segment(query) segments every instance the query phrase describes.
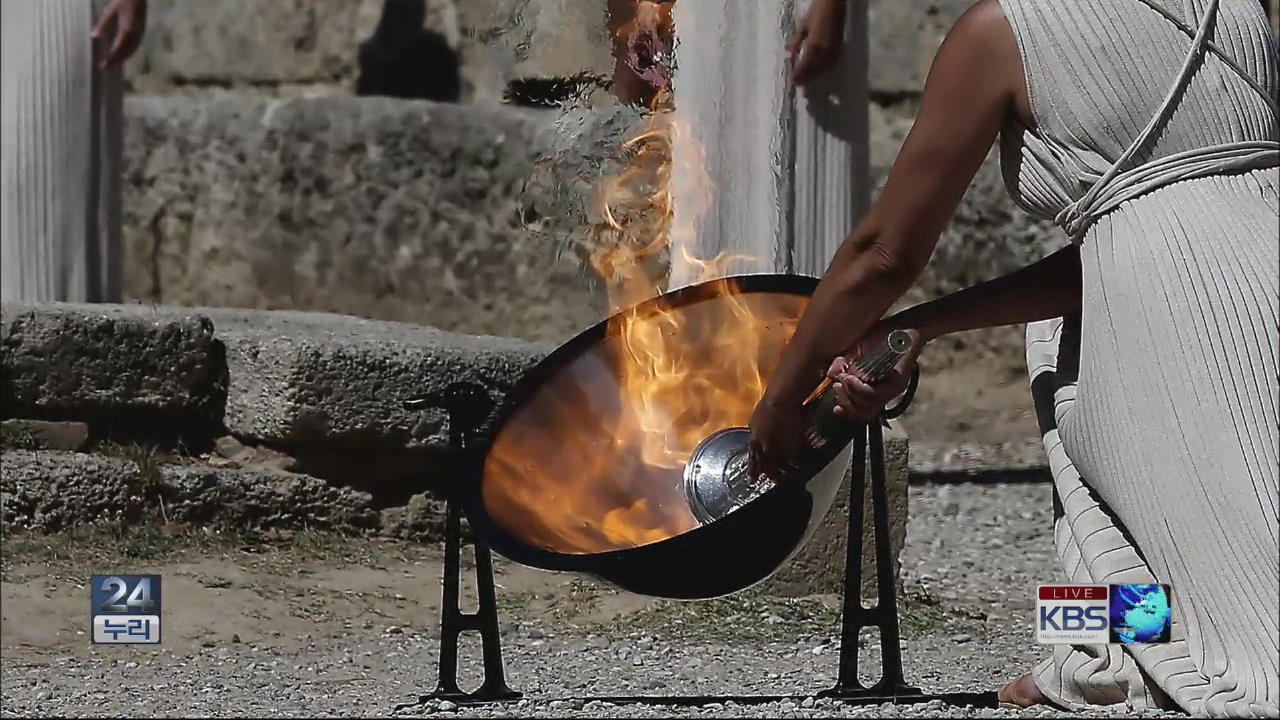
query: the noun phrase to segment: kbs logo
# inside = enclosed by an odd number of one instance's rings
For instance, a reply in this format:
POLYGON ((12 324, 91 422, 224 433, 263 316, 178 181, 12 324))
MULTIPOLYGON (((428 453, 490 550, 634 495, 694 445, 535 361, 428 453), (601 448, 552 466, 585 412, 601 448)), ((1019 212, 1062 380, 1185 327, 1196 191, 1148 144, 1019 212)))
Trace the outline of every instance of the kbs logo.
POLYGON ((1037 614, 1037 642, 1044 644, 1105 644, 1111 641, 1109 609, 1109 585, 1041 585, 1038 589, 1037 614))
POLYGON ((1037 614, 1037 642, 1047 644, 1144 644, 1167 643, 1171 641, 1172 615, 1172 589, 1167 584, 1114 584, 1110 585, 1042 585, 1038 587, 1037 614))

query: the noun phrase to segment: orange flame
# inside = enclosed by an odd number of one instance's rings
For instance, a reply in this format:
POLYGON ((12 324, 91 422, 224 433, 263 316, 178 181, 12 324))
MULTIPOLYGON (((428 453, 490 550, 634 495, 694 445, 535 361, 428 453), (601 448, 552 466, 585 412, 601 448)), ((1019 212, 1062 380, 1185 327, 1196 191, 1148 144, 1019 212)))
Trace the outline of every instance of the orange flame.
POLYGON ((720 429, 746 424, 785 341, 789 338, 806 302, 801 296, 740 293, 731 279, 712 284, 708 298, 672 310, 648 305, 643 311, 635 306, 663 292, 670 266, 683 262, 702 283, 718 278, 743 257, 724 254, 710 259, 696 258, 691 250, 699 217, 711 204, 712 186, 696 143, 680 143, 696 150, 686 157, 672 158, 673 138, 683 130, 662 92, 642 132, 624 143, 628 159, 621 172, 598 183, 596 220, 591 227, 588 260, 606 286, 613 311, 606 339, 546 382, 506 425, 491 449, 486 469, 485 502, 495 520, 529 541, 561 553, 592 553, 634 547, 665 539, 697 527, 681 488, 681 470, 699 442, 720 429), (693 180, 682 197, 674 198, 671 179, 674 163, 693 180))

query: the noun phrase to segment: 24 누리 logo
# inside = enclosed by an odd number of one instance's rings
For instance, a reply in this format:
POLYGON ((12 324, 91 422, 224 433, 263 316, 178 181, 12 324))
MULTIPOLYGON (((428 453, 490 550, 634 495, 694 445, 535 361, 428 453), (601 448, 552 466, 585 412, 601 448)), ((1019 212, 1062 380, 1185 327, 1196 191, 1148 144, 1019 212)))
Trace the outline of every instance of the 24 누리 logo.
POLYGON ((91 637, 94 644, 156 644, 160 643, 161 593, 161 575, 93 575, 91 587, 91 637))
POLYGON ((1037 610, 1037 642, 1047 644, 1104 644, 1109 643, 1136 644, 1169 642, 1171 626, 1171 591, 1168 585, 1115 584, 1111 585, 1043 585, 1038 587, 1037 610))

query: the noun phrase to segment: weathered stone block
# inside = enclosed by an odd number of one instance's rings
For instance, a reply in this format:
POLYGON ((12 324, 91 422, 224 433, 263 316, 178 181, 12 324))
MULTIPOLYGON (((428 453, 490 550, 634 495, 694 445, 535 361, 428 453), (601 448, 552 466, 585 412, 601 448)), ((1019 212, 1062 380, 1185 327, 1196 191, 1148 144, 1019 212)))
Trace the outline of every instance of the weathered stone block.
POLYGON ((4 415, 88 419, 109 415, 146 413, 159 418, 212 418, 218 410, 221 363, 209 319, 186 309, 162 314, 147 306, 52 304, 37 307, 5 303, 4 335, 0 343, 4 415))
MULTIPOLYGON (((316 310, 427 324, 451 331, 562 341, 608 313, 603 291, 572 250, 572 239, 591 217, 595 182, 616 168, 622 142, 644 125, 636 111, 615 107, 543 113, 501 108, 353 98, 282 101, 135 98, 129 102, 126 234, 130 256, 127 290, 132 297, 180 304, 316 310)), ((1051 223, 1031 219, 1008 199, 994 152, 976 176, 910 301, 933 297, 1020 267, 1065 244, 1065 238, 1051 223)), ((873 184, 882 184, 911 123, 910 108, 872 112, 873 184)))
POLYGON ((159 516, 159 497, 164 499, 163 517, 173 522, 202 526, 217 525, 251 531, 269 528, 318 528, 349 532, 367 532, 376 529, 379 515, 367 493, 336 486, 306 475, 261 473, 186 465, 160 465, 144 474, 137 464, 128 460, 91 454, 53 451, 9 451, 0 457, 0 524, 5 528, 55 532, 86 524, 111 521, 136 521, 152 514, 159 516))
POLYGON ((149 7, 148 32, 138 52, 126 67, 132 84, 145 89, 183 83, 224 86, 242 86, 272 84, 341 84, 354 87, 357 45, 370 35, 380 15, 383 0, 227 0, 193 3, 180 0, 152 0, 149 7))
POLYGON ((555 80, 585 75, 607 80, 611 77, 613 64, 606 22, 606 4, 573 0, 469 0, 456 3, 457 22, 462 38, 458 45, 465 99, 475 102, 501 101, 514 80, 555 80))
POLYGON ((532 173, 547 115, 511 109, 366 98, 299 99, 283 101, 134 98, 127 102, 126 287, 130 297, 172 304, 314 310, 412 322, 471 333, 563 340, 604 316, 604 300, 577 259, 563 254, 554 237, 528 231, 521 212, 525 186, 532 173))
MULTIPOLYGON (((138 53, 126 67, 132 86, 149 93, 184 86, 228 88, 244 92, 314 92, 315 88, 331 88, 330 92, 350 92, 357 73, 357 46, 370 36, 381 14, 382 0, 225 0, 197 3, 180 0, 152 0, 147 35, 138 53)), ((570 77, 582 72, 610 78, 613 64, 605 3, 564 0, 427 0, 424 27, 440 33, 460 54, 467 99, 497 100, 512 79, 570 77)), ((955 21, 974 0, 870 0, 868 8, 869 83, 872 93, 895 97, 919 94, 938 46, 955 21)))
POLYGON ((479 384, 497 403, 523 373, 548 352, 552 346, 507 338, 468 336, 421 326, 318 313, 130 305, 49 305, 29 307, 15 317, 3 341, 6 414, 32 412, 77 417, 125 411, 156 419, 172 413, 195 409, 219 415, 232 435, 261 442, 313 446, 329 449, 394 450, 445 449, 449 438, 445 413, 438 403, 420 412, 404 409, 406 399, 441 394, 454 381, 479 384), (217 394, 210 389, 210 370, 216 368, 217 394))
POLYGON ((0 523, 6 530, 19 529, 54 532, 85 523, 128 520, 140 516, 143 502, 139 492, 140 476, 137 466, 124 460, 85 454, 53 451, 8 451, 0 454, 0 523))
MULTIPOLYGON (((412 495, 405 506, 385 508, 381 512, 380 523, 381 527, 380 534, 389 537, 418 542, 437 541, 444 538, 446 526, 447 508, 445 501, 424 493, 412 495)), ((469 534, 469 530, 463 522, 463 534, 469 534)))
POLYGON ((374 531, 380 514, 372 508, 372 497, 367 493, 333 485, 310 476, 293 474, 265 474, 251 471, 175 465, 163 467, 164 482, 165 514, 172 521, 199 526, 213 523, 245 530, 272 528, 302 529, 308 528, 360 533, 374 531))
POLYGON ((40 449, 73 451, 80 450, 89 444, 89 425, 82 422, 57 422, 21 419, 11 419, 0 422, 0 444, 6 449, 40 449))
MULTIPOLYGON (((785 596, 837 593, 843 590, 849 512, 850 478, 846 477, 830 510, 810 540, 793 559, 762 587, 766 593, 785 596)), ((884 441, 887 497, 890 522, 890 539, 895 577, 898 576, 900 552, 905 541, 908 510, 908 438, 899 428, 885 430, 884 441)), ((865 598, 874 599, 876 595, 876 565, 870 471, 869 465, 864 491, 864 520, 862 536, 862 591, 865 598)))
MULTIPOLYGON (((383 0, 225 0, 197 3, 178 0, 152 0, 146 38, 135 57, 126 65, 126 77, 134 90, 147 93, 232 91, 258 95, 341 95, 353 92, 357 75, 359 45, 371 36, 381 16, 383 0)), ((459 55, 463 100, 488 102, 501 101, 509 83, 514 79, 570 77, 584 72, 608 78, 612 69, 605 4, 569 0, 425 0, 424 29, 436 33, 459 55)), ((445 72, 450 68, 422 67, 420 73, 445 72)))
POLYGON ((286 311, 263 312, 202 308, 217 328, 218 339, 226 345, 229 384, 224 424, 237 437, 272 443, 365 449, 444 449, 448 443, 447 414, 437 406, 420 412, 406 410, 402 403, 412 398, 441 393, 453 382, 472 382, 484 388, 496 402, 551 347, 507 338, 458 335, 427 327, 342 316, 286 311))
POLYGON ((975 0, 868 0, 868 17, 869 87, 873 95, 882 94, 897 96, 906 94, 917 95, 922 91, 927 74, 937 50, 945 36, 959 16, 973 4, 975 0))

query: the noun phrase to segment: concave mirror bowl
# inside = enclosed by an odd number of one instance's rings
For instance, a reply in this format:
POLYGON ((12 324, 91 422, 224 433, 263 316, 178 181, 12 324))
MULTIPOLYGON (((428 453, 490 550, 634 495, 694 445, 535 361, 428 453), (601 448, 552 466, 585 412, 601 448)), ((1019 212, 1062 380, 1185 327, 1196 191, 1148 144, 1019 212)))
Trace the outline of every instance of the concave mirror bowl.
POLYGON ((483 467, 466 490, 466 510, 472 526, 493 549, 512 560, 537 568, 585 573, 637 594, 676 599, 706 599, 740 591, 769 577, 803 545, 831 505, 847 466, 848 449, 807 482, 776 486, 719 520, 703 525, 693 516, 681 482, 685 463, 702 439, 723 428, 745 425, 818 281, 794 275, 743 275, 687 286, 613 315, 559 347, 526 374, 507 397, 495 423, 483 467))

